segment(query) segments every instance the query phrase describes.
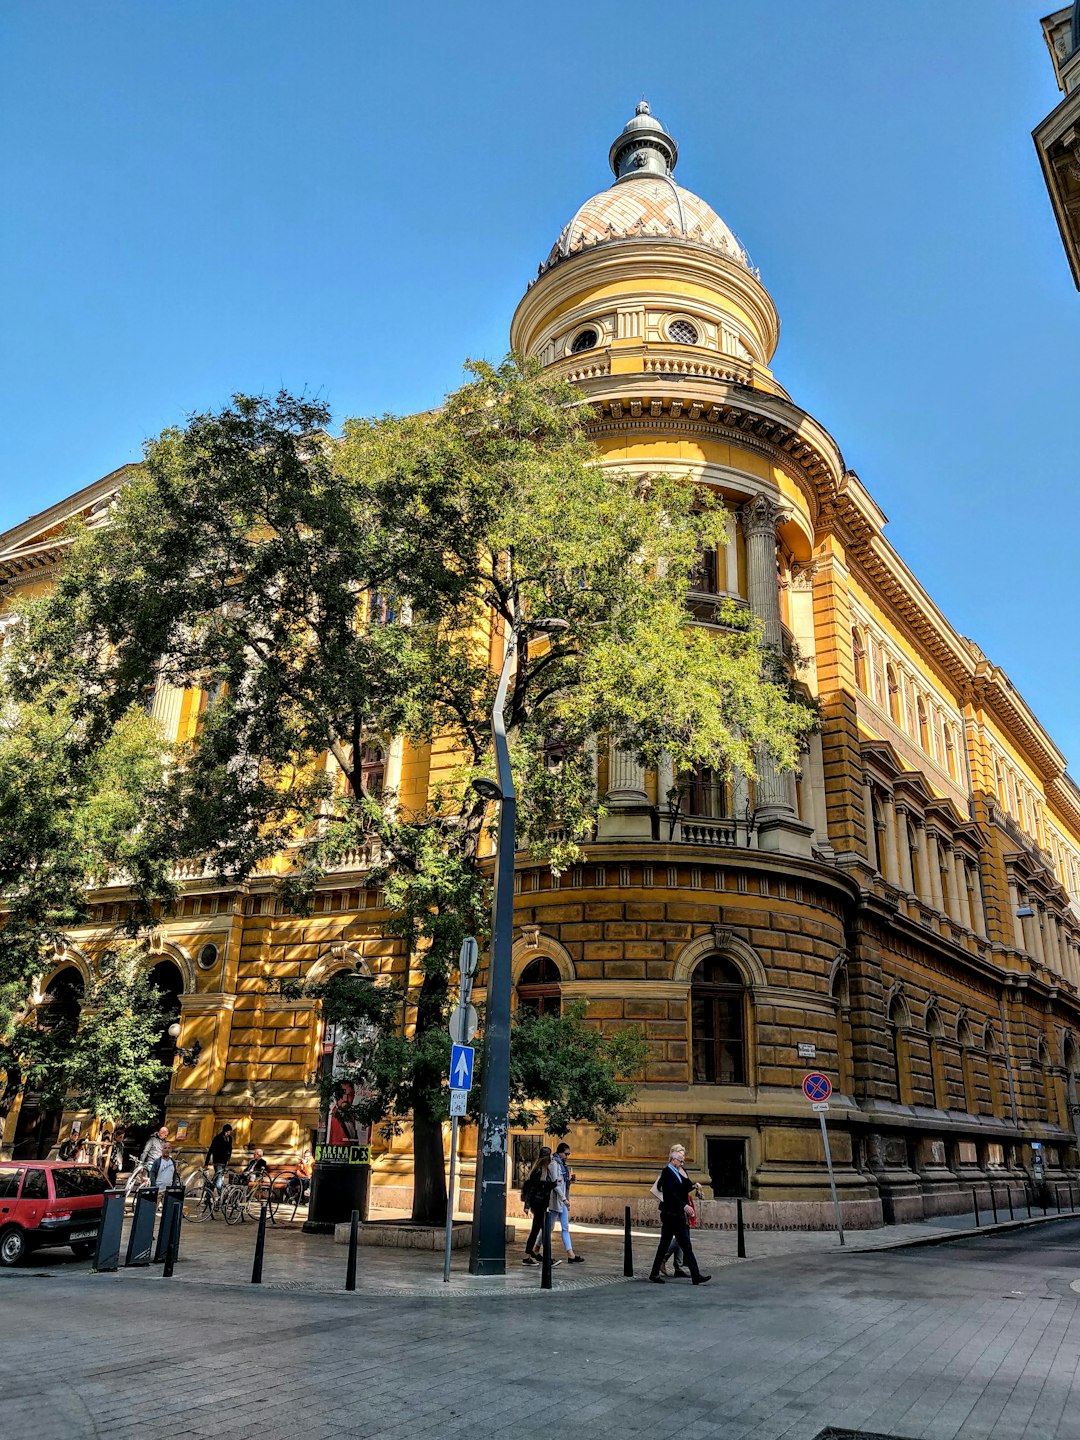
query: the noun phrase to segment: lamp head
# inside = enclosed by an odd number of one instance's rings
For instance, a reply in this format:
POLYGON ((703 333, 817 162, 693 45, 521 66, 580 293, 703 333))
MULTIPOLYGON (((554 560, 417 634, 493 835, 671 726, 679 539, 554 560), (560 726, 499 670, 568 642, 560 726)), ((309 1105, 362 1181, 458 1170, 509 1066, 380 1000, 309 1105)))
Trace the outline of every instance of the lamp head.
POLYGON ((494 781, 484 778, 477 778, 472 781, 472 788, 483 798, 491 802, 501 802, 504 798, 502 790, 494 781))
POLYGON ((175 1040, 179 1037, 181 1030, 180 1024, 175 1022, 169 1026, 167 1032, 170 1037, 175 1040))

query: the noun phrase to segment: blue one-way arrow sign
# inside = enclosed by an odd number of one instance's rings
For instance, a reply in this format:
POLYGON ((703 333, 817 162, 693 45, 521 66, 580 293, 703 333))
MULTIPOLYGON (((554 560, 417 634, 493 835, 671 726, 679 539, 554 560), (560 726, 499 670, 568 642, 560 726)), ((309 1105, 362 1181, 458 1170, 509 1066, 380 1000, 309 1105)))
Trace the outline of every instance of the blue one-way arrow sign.
POLYGON ((469 1046, 454 1044, 452 1048, 450 1067, 450 1082, 452 1087, 459 1090, 467 1091, 471 1090, 474 1058, 474 1048, 469 1046))

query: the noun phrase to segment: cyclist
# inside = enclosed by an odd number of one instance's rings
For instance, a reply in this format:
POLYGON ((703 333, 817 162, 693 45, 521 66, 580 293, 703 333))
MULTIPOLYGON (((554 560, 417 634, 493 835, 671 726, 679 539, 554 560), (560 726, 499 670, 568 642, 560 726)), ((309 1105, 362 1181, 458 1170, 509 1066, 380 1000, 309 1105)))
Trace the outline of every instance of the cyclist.
POLYGON ((231 1125, 226 1123, 213 1138, 207 1150, 204 1165, 208 1167, 213 1164, 214 1170, 213 1184, 216 1190, 220 1192, 226 1171, 230 1163, 233 1149, 233 1134, 231 1125))
POLYGON ((139 1164, 149 1170, 155 1161, 160 1158, 164 1146, 168 1140, 168 1127, 164 1125, 148 1138, 139 1158, 139 1164))

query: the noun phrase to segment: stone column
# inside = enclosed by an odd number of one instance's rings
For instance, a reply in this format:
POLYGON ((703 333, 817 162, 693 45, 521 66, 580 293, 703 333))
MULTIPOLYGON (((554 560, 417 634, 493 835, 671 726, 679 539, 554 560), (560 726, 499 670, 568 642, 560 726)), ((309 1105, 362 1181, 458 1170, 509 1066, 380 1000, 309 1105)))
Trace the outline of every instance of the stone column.
POLYGON ((598 828, 598 839, 652 839, 652 818, 645 788, 645 773, 634 752, 610 737, 608 753, 608 787, 606 797, 607 814, 601 818, 598 828))
POLYGON ((983 939, 987 938, 985 920, 979 881, 978 866, 967 865, 966 870, 966 880, 969 908, 972 919, 972 926, 976 933, 983 939))
POLYGON ((1010 912, 1009 919, 1013 935, 1013 941, 1017 949, 1028 952, 1028 943, 1022 919, 1017 915, 1020 904, 1018 888, 1014 879, 1009 878, 1008 885, 1010 912))
POLYGON ((959 899, 956 883, 953 846, 949 840, 941 839, 939 843, 943 874, 943 896, 945 913, 956 923, 962 923, 959 899))
POLYGON ((896 816, 892 795, 884 795, 882 804, 884 821, 884 845, 886 861, 886 878, 892 885, 899 885, 900 881, 896 827, 896 816))
POLYGON ((900 883, 908 894, 915 894, 915 885, 912 867, 908 822, 908 807, 898 803, 895 807, 896 813, 896 821, 897 841, 900 865, 900 883))
POLYGON ((930 887, 928 837, 924 822, 918 817, 913 817, 916 830, 916 888, 919 898, 927 905, 931 904, 932 891, 930 887))
POLYGON ((862 786, 868 863, 873 870, 880 870, 880 866, 877 848, 877 839, 872 799, 873 789, 869 776, 865 775, 862 778, 862 786))
POLYGON ((929 877, 930 897, 930 903, 933 909, 939 912, 944 912, 944 900, 941 887, 941 878, 939 854, 939 842, 936 833, 927 828, 926 832, 927 844, 927 864, 929 877))
POLYGON ((967 867, 962 853, 954 845, 953 852, 953 872, 956 895, 958 922, 966 928, 972 928, 966 875, 967 867))
MULTIPOLYGON (((742 507, 739 513, 746 543, 747 593, 751 613, 761 621, 766 642, 778 649, 782 646, 782 628, 778 585, 776 525, 788 512, 769 496, 759 495, 742 507)), ((780 773, 767 753, 763 751, 754 757, 758 772, 756 813, 759 849, 810 855, 813 827, 799 819, 796 813, 793 776, 780 773)))

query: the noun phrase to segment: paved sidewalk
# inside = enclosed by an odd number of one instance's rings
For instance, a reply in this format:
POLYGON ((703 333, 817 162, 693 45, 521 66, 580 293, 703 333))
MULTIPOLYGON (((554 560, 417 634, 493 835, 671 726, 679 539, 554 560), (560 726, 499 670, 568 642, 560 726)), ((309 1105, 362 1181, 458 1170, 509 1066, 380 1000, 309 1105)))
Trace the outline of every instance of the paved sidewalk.
MULTIPOLYGON (((250 1440, 547 1440, 563 1433, 581 1440, 687 1435, 692 1440, 813 1440, 829 1427, 914 1440, 1080 1440, 1080 1219, 928 1249, 879 1252, 808 1249, 794 1265, 789 1254, 719 1269, 708 1287, 618 1280, 569 1293, 470 1291, 448 1305, 426 1295, 281 1292, 244 1284, 182 1283, 143 1276, 89 1276, 66 1263, 0 1273, 0 1421, 4 1434, 43 1440, 250 1440)), ((307 1265, 306 1236, 272 1235, 267 1269, 307 1265)), ((618 1237, 588 1236, 590 1261, 579 1270, 602 1269, 618 1237)))
MULTIPOLYGON (((703 1270, 712 1271, 770 1260, 797 1266, 812 1257, 829 1257, 938 1244, 993 1232, 993 1227, 974 1231, 970 1214, 868 1231, 848 1231, 843 1249, 835 1232, 797 1231, 746 1231, 746 1260, 737 1258, 737 1237, 733 1231, 702 1229, 693 1231, 694 1247, 703 1270)), ((443 1252, 363 1246, 358 1251, 357 1293, 455 1299, 477 1293, 527 1296, 540 1288, 540 1267, 521 1264, 528 1223, 517 1221, 515 1244, 507 1250, 507 1273, 502 1277, 470 1277, 467 1249, 453 1252, 450 1283, 443 1282, 443 1252)), ((343 1291, 348 1250, 328 1236, 303 1234, 299 1217, 294 1223, 267 1227, 262 1284, 264 1289, 335 1293, 343 1291)), ((249 1221, 235 1227, 215 1221, 184 1224, 181 1253, 170 1285, 250 1285, 258 1225, 249 1221)), ((557 1264, 553 1271, 553 1288, 570 1293, 623 1283, 623 1231, 612 1226, 574 1225, 575 1250, 585 1258, 582 1265, 557 1264)), ((28 1265, 33 1272, 81 1276, 91 1283, 105 1280, 92 1274, 89 1262, 76 1260, 67 1250, 37 1252, 28 1265)), ((657 1229, 632 1229, 633 1265, 638 1278, 648 1275, 659 1236, 657 1229)), ((121 1269, 118 1279, 125 1284, 157 1282, 163 1268, 159 1265, 140 1269, 121 1269)), ((1017 1221, 1018 1228, 1070 1223, 1051 1215, 1047 1220, 1017 1221)), ((376 1211, 376 1218, 400 1218, 404 1212, 376 1211)), ((553 1235, 553 1256, 563 1256, 558 1233, 553 1235)))

